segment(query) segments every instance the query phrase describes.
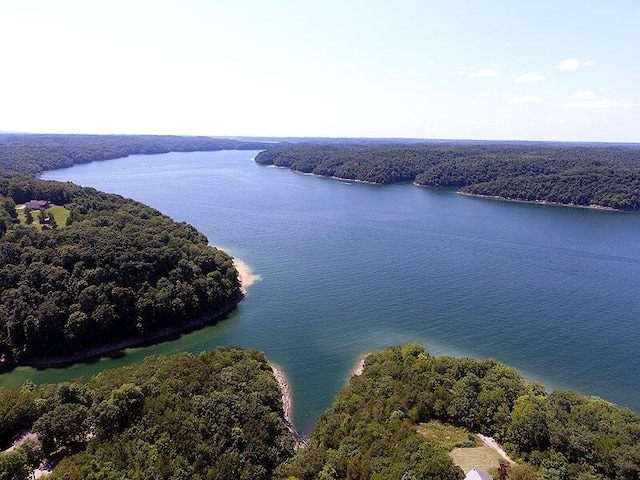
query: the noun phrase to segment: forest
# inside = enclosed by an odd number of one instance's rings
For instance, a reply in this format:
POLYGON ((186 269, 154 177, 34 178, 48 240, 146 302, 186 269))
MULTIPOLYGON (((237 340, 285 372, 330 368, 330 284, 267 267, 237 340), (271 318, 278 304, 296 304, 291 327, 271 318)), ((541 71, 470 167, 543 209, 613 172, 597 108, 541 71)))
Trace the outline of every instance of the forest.
POLYGON ((237 273, 231 257, 208 244, 207 238, 188 224, 175 222, 151 208, 137 202, 68 183, 46 182, 35 178, 18 176, 0 179, 0 353, 3 367, 19 364, 48 364, 51 357, 64 357, 89 349, 136 338, 143 339, 163 328, 178 332, 194 320, 213 320, 234 307, 242 297, 237 273), (16 223, 19 206, 30 199, 41 199, 64 207, 70 212, 65 225, 39 230, 32 225, 16 223))
POLYGON ((213 151, 242 149, 247 150, 261 150, 274 143, 267 143, 208 137, 161 136, 147 135, 83 135, 29 134, 0 134, 0 170, 37 174, 47 170, 70 167, 79 164, 125 157, 136 154, 157 154, 171 152, 213 151))
POLYGON ((137 480, 158 479, 265 480, 271 478, 275 467, 293 455, 293 442, 284 419, 281 394, 271 369, 263 354, 256 351, 227 347, 197 355, 181 354, 159 358, 149 356, 142 365, 104 371, 85 382, 80 381, 38 386, 26 383, 22 388, 0 390, 0 449, 5 449, 14 435, 26 430, 36 433, 39 441, 28 440, 10 452, 0 453, 0 480, 28 480, 31 472, 43 459, 57 463, 51 478, 70 480, 126 479, 137 480))
POLYGON ((26 480, 31 470, 44 460, 55 465, 51 478, 69 480, 92 479, 162 479, 393 480, 461 480, 465 476, 449 453, 455 447, 472 447, 473 432, 491 435, 500 441, 517 464, 508 468, 512 480, 632 480, 640 478, 640 418, 628 409, 620 409, 598 397, 587 397, 571 391, 547 392, 541 384, 526 381, 519 372, 497 361, 431 356, 421 345, 411 344, 368 355, 362 374, 352 377, 317 423, 305 448, 293 451, 293 440, 284 418, 282 396, 269 364, 261 352, 225 346, 211 352, 147 358, 143 364, 105 371, 86 381, 65 382, 55 385, 25 385, 0 391, 0 451, 7 448, 22 431, 38 434, 9 452, 0 453, 0 479, 26 480), (422 432, 434 422, 468 431, 468 438, 457 442, 429 438, 422 432))
POLYGON ((478 142, 370 143, 362 142, 324 144, 308 143, 275 145, 257 155, 256 162, 265 165, 275 165, 306 173, 377 184, 412 182, 419 186, 457 188, 461 193, 497 197, 505 199, 603 207, 620 210, 640 210, 640 145, 630 144, 499 143, 478 142))
POLYGON ((546 392, 541 384, 525 381, 519 372, 494 360, 476 360, 468 358, 432 357, 418 344, 403 346, 368 355, 362 375, 353 377, 318 421, 307 447, 277 469, 275 479, 317 479, 461 479, 465 476, 446 453, 450 448, 421 436, 419 426, 435 421, 462 427, 471 432, 495 436, 518 462, 518 466, 511 468, 510 479, 586 480, 605 479, 640 479, 640 418, 628 409, 620 409, 602 399, 580 395, 571 391, 546 392))

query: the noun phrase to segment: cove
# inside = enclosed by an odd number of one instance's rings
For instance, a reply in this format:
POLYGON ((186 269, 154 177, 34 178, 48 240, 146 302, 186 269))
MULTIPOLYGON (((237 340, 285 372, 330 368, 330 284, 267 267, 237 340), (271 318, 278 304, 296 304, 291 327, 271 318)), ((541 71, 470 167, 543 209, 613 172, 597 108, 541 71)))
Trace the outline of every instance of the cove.
POLYGON ((177 220, 193 224, 215 244, 248 264, 262 279, 249 287, 249 295, 227 319, 215 325, 151 347, 129 350, 121 357, 59 369, 35 370, 22 367, 0 377, 0 386, 20 384, 29 379, 38 383, 91 375, 103 369, 139 362, 147 355, 163 355, 181 351, 197 352, 225 344, 260 349, 287 374, 293 392, 295 424, 307 432, 347 379, 360 354, 409 341, 424 344, 430 353, 498 359, 522 371, 527 378, 541 381, 551 388, 569 388, 640 411, 640 338, 638 285, 640 278, 640 214, 502 202, 461 196, 450 190, 423 189, 408 185, 373 186, 296 174, 286 170, 257 165, 253 160, 257 152, 226 151, 135 156, 48 172, 42 178, 76 183, 140 200, 177 220))

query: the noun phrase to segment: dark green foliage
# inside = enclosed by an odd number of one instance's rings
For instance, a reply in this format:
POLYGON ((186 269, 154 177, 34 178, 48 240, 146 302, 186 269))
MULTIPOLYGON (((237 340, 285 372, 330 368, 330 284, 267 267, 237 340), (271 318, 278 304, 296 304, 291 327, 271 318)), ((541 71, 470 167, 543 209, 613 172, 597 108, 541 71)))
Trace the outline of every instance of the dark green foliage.
MULTIPOLYGON (((12 198, 4 197, 0 195, 0 237, 2 237, 10 227, 13 221, 13 220, 17 218, 17 214, 15 206, 15 203, 12 198)), ((2 182, 1 178, 0 182, 2 182)))
POLYGON ((636 168, 618 166, 616 167, 585 167, 568 170, 559 173, 534 176, 522 176, 510 178, 502 178, 489 182, 469 186, 461 190, 466 193, 493 196, 498 196, 511 199, 527 201, 537 201, 584 206, 594 205, 622 210, 640 210, 640 170, 636 168))
POLYGON ((430 146, 418 145, 414 146, 404 145, 362 145, 354 144, 322 145, 305 143, 277 146, 261 153, 255 158, 258 163, 290 168, 300 172, 382 184, 415 180, 416 176, 430 166, 441 162, 439 153, 430 146))
MULTIPOLYGON (((368 356, 362 376, 352 378, 349 385, 340 393, 329 410, 321 417, 311 437, 309 446, 279 468, 277 478, 295 478, 306 480, 327 478, 346 479, 459 478, 462 474, 442 451, 417 434, 417 424, 435 419, 497 437, 537 469, 542 478, 558 480, 585 479, 620 479, 637 480, 640 476, 640 418, 628 410, 618 408, 598 398, 588 398, 572 392, 544 393, 539 385, 526 383, 518 372, 492 360, 478 361, 466 358, 429 357, 420 345, 410 345, 403 348, 396 347, 368 356)), ((528 466, 515 469, 514 478, 539 478, 528 466)))
POLYGON ((17 449, 13 451, 4 453, 0 453, 0 480, 27 480, 31 478, 31 471, 32 469, 29 464, 29 460, 26 454, 21 449, 17 449))
POLYGON ((79 164, 124 157, 135 154, 155 154, 173 151, 211 151, 241 149, 262 149, 274 143, 244 142, 236 140, 206 137, 104 135, 36 135, 0 134, 0 169, 36 174, 49 170, 68 167, 79 164))
POLYGON ((0 240, 0 351, 15 361, 73 353, 82 349, 147 335, 161 328, 179 329, 186 322, 207 315, 217 315, 233 306, 240 297, 238 276, 231 258, 223 252, 208 245, 206 238, 189 225, 175 222, 151 208, 130 200, 73 185, 29 179, 14 178, 0 185, 0 195, 18 203, 25 198, 38 198, 65 205, 72 212, 66 228, 38 232, 34 227, 12 224, 0 240))
MULTIPOLYGON (((275 467, 293 455, 293 441, 285 423, 280 389, 263 354, 256 351, 228 347, 198 355, 182 354, 161 358, 148 358, 142 365, 101 372, 87 383, 70 383, 11 391, 13 395, 31 399, 31 416, 20 424, 21 429, 32 429, 38 434, 46 456, 67 457, 54 469, 53 478, 78 479, 139 479, 162 478, 207 479, 269 479, 275 467)), ((19 456, 0 455, 0 478, 28 478, 19 476, 2 477, 3 472, 20 472, 39 458, 30 448, 22 448, 19 456)), ((9 391, 0 391, 0 409, 3 405, 9 391)))
POLYGON ((222 348, 215 351, 198 355, 181 354, 163 358, 150 358, 141 366, 103 372, 88 383, 94 401, 89 416, 90 421, 104 420, 104 405, 113 405, 120 411, 116 425, 108 431, 99 427, 84 454, 73 456, 62 462, 54 473, 54 478, 98 478, 186 478, 190 479, 211 478, 268 479, 275 466, 292 455, 292 439, 286 428, 279 388, 262 353, 234 348, 222 348))
POLYGON ((432 142, 423 144, 385 143, 305 144, 279 145, 260 153, 256 158, 257 163, 286 167, 303 172, 381 184, 410 181, 422 186, 459 188, 465 193, 520 200, 549 202, 587 206, 594 205, 624 210, 640 210, 640 147, 636 145, 578 145, 554 143, 504 143, 432 142))

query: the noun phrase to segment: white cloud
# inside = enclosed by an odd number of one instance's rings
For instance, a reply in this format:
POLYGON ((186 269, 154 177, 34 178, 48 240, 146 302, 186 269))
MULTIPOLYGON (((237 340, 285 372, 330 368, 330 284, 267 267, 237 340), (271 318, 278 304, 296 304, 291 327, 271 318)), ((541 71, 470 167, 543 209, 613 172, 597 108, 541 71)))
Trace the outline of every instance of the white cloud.
POLYGON ((566 59, 561 61, 556 67, 557 69, 567 71, 577 70, 583 68, 594 66, 597 63, 594 61, 589 59, 587 60, 581 60, 573 58, 574 59, 566 59))
POLYGON ((511 103, 534 103, 539 101, 541 100, 537 97, 530 95, 524 95, 526 96, 512 97, 507 98, 507 101, 511 103))
POLYGON ((585 108, 589 109, 612 108, 619 108, 640 107, 640 103, 629 103, 621 102, 617 100, 613 99, 597 99, 593 98, 595 99, 580 100, 573 102, 569 102, 562 105, 565 108, 585 108))
POLYGON ((497 71, 493 69, 483 69, 483 70, 471 74, 470 77, 471 77, 494 78, 499 76, 497 75, 499 75, 497 71))
POLYGON ((516 82, 521 83, 527 83, 540 82, 544 80, 545 80, 545 78, 538 74, 533 72, 528 72, 521 75, 515 79, 516 82))
POLYGON ((615 108, 619 108, 640 107, 640 103, 635 103, 623 102, 612 98, 600 99, 594 92, 583 90, 573 93, 572 98, 576 100, 562 104, 562 107, 567 108, 581 108, 592 109, 615 108))
POLYGON ((591 100, 596 98, 596 96, 594 92, 583 90, 581 90, 576 92, 571 96, 574 98, 578 100, 591 100))

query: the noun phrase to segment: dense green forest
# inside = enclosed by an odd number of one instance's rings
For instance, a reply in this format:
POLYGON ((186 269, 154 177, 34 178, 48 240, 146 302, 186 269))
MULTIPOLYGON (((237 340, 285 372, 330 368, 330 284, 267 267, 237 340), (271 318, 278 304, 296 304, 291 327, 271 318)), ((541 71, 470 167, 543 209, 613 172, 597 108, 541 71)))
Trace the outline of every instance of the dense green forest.
POLYGON ((229 255, 208 245, 207 238, 185 223, 177 223, 153 209, 137 202, 68 183, 48 182, 21 176, 0 179, 0 353, 4 364, 31 362, 36 364, 41 357, 64 356, 86 349, 133 338, 144 338, 163 328, 179 330, 192 320, 217 316, 232 308, 241 298, 238 274, 229 255), (19 205, 34 198, 65 206, 70 212, 67 224, 40 231, 33 226, 15 222, 19 205))
POLYGON ((495 437, 526 466, 513 468, 512 478, 561 480, 640 479, 640 418, 628 409, 620 409, 601 399, 586 397, 570 391, 546 392, 541 385, 525 381, 517 371, 493 360, 479 361, 467 358, 431 357, 421 346, 413 344, 403 348, 395 347, 370 355, 360 376, 353 377, 315 427, 307 448, 298 452, 295 457, 278 468, 276 478, 319 479, 454 479, 465 477, 447 455, 445 450, 420 435, 417 428, 421 423, 437 420, 495 437))
POLYGON ((86 135, 0 134, 0 169, 36 174, 46 170, 69 167, 79 164, 124 157, 135 154, 156 154, 174 151, 190 152, 195 151, 210 151, 244 149, 258 150, 274 144, 266 143, 207 137, 120 135, 86 135))
POLYGON ((30 384, 0 391, 0 450, 5 449, 20 432, 30 431, 39 435, 10 452, 0 453, 0 479, 26 480, 31 469, 44 459, 56 462, 52 477, 63 479, 202 479, 359 480, 462 479, 465 475, 448 454, 455 446, 426 437, 423 428, 436 421, 496 437, 519 464, 510 468, 511 479, 579 480, 640 479, 640 418, 628 409, 620 409, 603 400, 569 391, 546 392, 540 384, 525 381, 517 371, 493 360, 430 356, 421 345, 411 344, 368 355, 362 375, 354 376, 319 420, 306 447, 293 453, 293 439, 287 429, 280 390, 263 353, 226 346, 200 355, 182 354, 146 360, 142 365, 104 371, 89 380, 38 386, 30 384))
POLYGON ((631 144, 610 145, 600 144, 524 143, 486 143, 450 142, 369 144, 364 141, 360 143, 328 144, 285 144, 273 146, 256 157, 258 163, 290 168, 300 172, 380 184, 411 182, 421 186, 458 188, 463 193, 529 201, 549 202, 585 206, 597 206, 625 210, 640 210, 640 146, 631 144))
POLYGON ((44 458, 62 459, 50 477, 68 480, 112 479, 257 480, 270 479, 275 467, 293 454, 293 441, 285 423, 280 390, 264 355, 256 351, 228 347, 197 355, 181 354, 160 358, 148 357, 142 365, 101 372, 87 383, 78 382, 39 386, 26 385, 19 389, 0 390, 0 446, 3 450, 18 431, 30 430, 38 434, 39 442, 28 441, 9 453, 0 453, 0 480, 28 480, 30 471, 44 458))

